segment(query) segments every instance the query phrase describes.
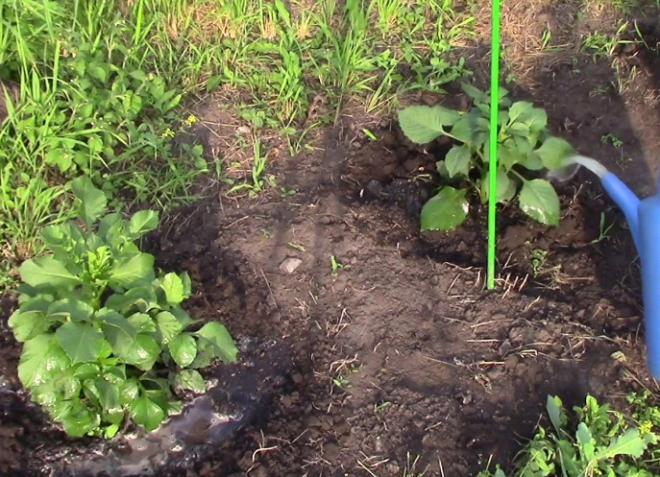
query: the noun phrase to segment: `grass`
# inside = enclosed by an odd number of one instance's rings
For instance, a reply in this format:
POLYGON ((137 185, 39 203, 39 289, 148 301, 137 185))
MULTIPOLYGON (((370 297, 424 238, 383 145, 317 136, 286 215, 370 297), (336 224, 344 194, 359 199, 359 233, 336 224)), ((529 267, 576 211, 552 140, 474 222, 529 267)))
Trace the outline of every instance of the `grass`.
MULTIPOLYGON (((0 240, 3 244, 0 287, 12 284, 18 263, 42 250, 37 237, 42 226, 67 220, 70 213, 69 181, 80 174, 89 175, 106 193, 114 206, 129 209, 148 202, 165 210, 195 199, 194 188, 197 177, 203 174, 227 175, 234 165, 206 159, 202 146, 187 138, 199 119, 185 110, 193 97, 218 92, 233 99, 228 112, 248 129, 241 146, 252 149, 251 157, 237 167, 247 172, 234 179, 233 192, 254 195, 268 188, 278 189, 275 179, 266 173, 270 158, 263 137, 280 137, 293 155, 308 147, 316 126, 337 122, 343 114, 368 115, 390 111, 405 93, 422 90, 440 93, 442 85, 468 73, 459 58, 449 56, 453 41, 470 33, 470 18, 454 13, 452 0, 419 0, 410 2, 347 0, 342 7, 336 0, 316 2, 269 0, 116 0, 56 2, 47 0, 8 0, 0 6, 0 78, 17 86, 20 94, 8 103, 8 116, 0 131, 0 240)), ((294 193, 281 189, 282 196, 294 193)))

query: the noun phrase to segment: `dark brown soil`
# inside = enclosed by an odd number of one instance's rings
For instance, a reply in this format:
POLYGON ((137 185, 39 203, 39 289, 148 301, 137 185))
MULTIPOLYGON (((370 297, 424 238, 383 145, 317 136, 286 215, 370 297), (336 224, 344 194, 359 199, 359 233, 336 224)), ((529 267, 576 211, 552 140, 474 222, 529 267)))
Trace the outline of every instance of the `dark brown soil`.
MULTIPOLYGON (((428 476, 471 476, 492 461, 507 464, 536 426, 548 394, 558 394, 568 405, 581 403, 587 393, 609 401, 640 385, 651 385, 642 362, 639 274, 634 250, 621 215, 586 171, 561 188, 563 219, 555 230, 534 224, 510 207, 499 212, 499 288, 484 291, 485 233, 484 211, 474 208, 468 222, 456 232, 420 235, 417 214, 435 184, 420 180, 420 172, 432 173, 447 146, 439 144, 425 150, 409 145, 394 126, 376 131, 377 143, 360 139, 359 128, 347 121, 324 137, 323 149, 275 164, 279 185, 298 192, 284 199, 274 190, 251 199, 231 199, 221 194, 179 212, 146 244, 163 268, 191 272, 195 295, 186 305, 193 317, 225 322, 235 337, 247 336, 284 343, 294 351, 286 378, 256 420, 225 443, 183 469, 174 466, 159 473, 164 476, 402 476, 417 458, 416 470, 428 476), (299 259, 300 265, 290 273, 281 268, 286 259, 299 259), (614 224, 607 238, 599 237, 602 213, 606 224, 614 224), (538 249, 548 252, 544 263, 533 266, 538 249), (344 266, 332 273, 332 258, 344 266), (621 350, 626 362, 611 354, 621 350)), ((627 105, 614 92, 592 96, 594 84, 607 83, 612 75, 609 64, 584 61, 578 74, 562 65, 548 73, 545 94, 515 90, 517 97, 530 97, 548 109, 553 129, 567 136, 579 149, 610 164, 620 164, 626 179, 639 189, 642 172, 631 169, 619 156, 637 155, 658 144, 657 121, 647 121, 652 107, 639 95, 627 105), (608 133, 624 141, 624 151, 612 149, 600 141, 608 133)), ((26 403, 24 394, 0 393, 0 473, 7 476, 44 475, 44 460, 71 444, 26 403)), ((18 347, 6 331, 6 317, 13 304, 5 303, 0 332, 0 372, 15 390, 18 347)), ((649 78, 659 70, 658 58, 625 51, 621 57, 647 66, 649 78)), ((204 106, 209 121, 216 107, 211 103, 204 106)))

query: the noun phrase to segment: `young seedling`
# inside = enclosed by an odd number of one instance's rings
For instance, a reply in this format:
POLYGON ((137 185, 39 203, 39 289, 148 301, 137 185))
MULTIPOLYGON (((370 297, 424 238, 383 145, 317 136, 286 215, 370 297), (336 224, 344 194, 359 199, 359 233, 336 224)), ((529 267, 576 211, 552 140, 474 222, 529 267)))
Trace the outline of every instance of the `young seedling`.
POLYGON ((331 255, 330 259, 331 265, 331 272, 333 276, 337 277, 340 270, 345 270, 350 268, 350 265, 344 264, 338 261, 334 255, 331 255))
POLYGON ((127 419, 151 431, 170 415, 181 411, 181 404, 173 391, 187 390, 202 394, 207 385, 197 369, 208 366, 217 357, 228 363, 235 361, 238 351, 227 329, 215 320, 204 324, 192 319, 180 306, 191 295, 191 281, 187 274, 154 272, 154 256, 140 251, 135 241, 158 226, 158 213, 150 210, 138 211, 127 221, 118 213, 105 214, 107 196, 94 186, 89 178, 84 177, 72 181, 72 188, 77 200, 77 220, 43 229, 42 238, 50 254, 27 260, 20 267, 19 308, 7 321, 16 339, 24 345, 18 367, 18 378, 34 400, 71 436, 95 435, 111 438, 124 426, 127 419))
POLYGON ((287 244, 290 248, 303 252, 305 252, 305 248, 302 244, 294 242, 290 242, 287 244))
POLYGON ((533 277, 536 278, 542 273, 549 251, 540 249, 534 249, 531 253, 531 261, 533 277))
POLYGON ((605 213, 601 212, 600 216, 599 229, 599 236, 591 242, 593 244, 598 243, 608 238, 611 231, 615 223, 614 221, 607 226, 606 221, 605 213))
MULTIPOLYGON (((468 192, 476 192, 483 204, 487 202, 490 194, 489 189, 488 148, 490 103, 489 95, 465 83, 462 88, 472 99, 475 108, 468 112, 454 111, 441 106, 412 106, 399 111, 399 122, 404 133, 413 143, 426 144, 441 136, 449 137, 455 143, 443 160, 436 162, 437 171, 447 185, 440 187, 436 195, 425 204, 421 213, 421 230, 451 230, 463 223, 469 212, 468 192)), ((501 88, 498 140, 499 169, 497 179, 497 202, 506 204, 517 198, 518 205, 525 214, 544 224, 557 226, 559 219, 559 199, 551 183, 544 179, 528 178, 528 172, 560 168, 564 160, 574 153, 572 146, 564 140, 550 135, 547 130, 547 113, 525 101, 512 103, 506 90, 501 88)))

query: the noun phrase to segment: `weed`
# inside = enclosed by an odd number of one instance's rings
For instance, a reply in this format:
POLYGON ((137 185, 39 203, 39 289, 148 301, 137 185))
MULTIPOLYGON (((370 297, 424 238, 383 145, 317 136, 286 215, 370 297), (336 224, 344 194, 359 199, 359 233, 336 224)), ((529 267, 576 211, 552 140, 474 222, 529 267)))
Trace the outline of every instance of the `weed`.
POLYGON ((378 413, 383 411, 390 407, 391 407, 392 403, 388 401, 378 404, 374 404, 374 413, 378 413))
MULTIPOLYGON (((512 476, 522 477, 563 475, 567 477, 577 477, 599 475, 617 476, 654 475, 652 464, 641 459, 657 442, 657 435, 651 431, 652 426, 647 423, 637 428, 629 426, 621 413, 611 411, 608 405, 600 405, 594 397, 588 396, 583 407, 574 407, 574 416, 570 416, 564 411, 560 398, 548 396, 547 411, 552 428, 551 432, 540 426, 536 434, 516 460, 516 468, 512 476)), ((494 472, 487 470, 481 472, 477 477, 507 477, 498 466, 494 472)))
POLYGON ((536 278, 541 274, 546 262, 549 252, 546 250, 538 249, 534 249, 531 253, 531 262, 533 277, 536 278))
MULTIPOLYGON (((490 103, 489 96, 465 83, 462 88, 473 100, 474 108, 467 113, 448 109, 441 106, 412 106, 399 111, 399 122, 404 133, 413 143, 426 144, 444 135, 458 143, 450 149, 443 161, 437 162, 437 171, 444 180, 459 186, 444 185, 424 206, 421 213, 421 230, 450 230, 458 226, 466 219, 469 208, 467 193, 472 190, 478 192, 482 203, 487 203, 489 196, 488 148, 490 103)), ((547 133, 547 112, 524 101, 512 103, 507 96, 508 92, 501 88, 498 140, 499 167, 497 179, 497 202, 508 203, 518 195, 518 205, 527 215, 544 224, 557 225, 559 218, 559 199, 551 183, 542 179, 528 179, 523 174, 525 170, 534 171, 561 167, 563 160, 574 152, 572 146, 564 140, 547 133)))
POLYGON ((331 272, 333 276, 337 276, 340 270, 345 270, 350 268, 350 265, 343 264, 337 260, 335 256, 333 254, 330 258, 331 268, 331 272))
POLYGON ((7 321, 16 339, 24 344, 17 372, 21 382, 31 393, 32 399, 45 408, 53 420, 61 424, 70 436, 96 435, 112 438, 127 418, 151 431, 170 415, 181 411, 181 403, 174 396, 172 389, 189 390, 199 393, 206 391, 204 379, 196 369, 206 367, 217 357, 226 362, 235 362, 237 350, 227 330, 217 322, 210 322, 195 331, 190 330, 198 324, 181 308, 180 303, 191 295, 191 283, 187 274, 154 273, 154 257, 140 251, 134 242, 158 226, 158 213, 148 210, 138 211, 126 222, 118 212, 104 215, 107 197, 86 177, 73 180, 72 188, 77 199, 77 217, 83 224, 82 228, 73 221, 43 228, 42 239, 52 253, 25 261, 19 270, 23 283, 19 288, 20 306, 7 321))
POLYGON ((624 142, 609 132, 608 134, 602 136, 601 139, 601 143, 606 144, 610 144, 616 148, 618 149, 622 148, 624 142))
POLYGON ((600 216, 599 227, 599 236, 591 242, 593 244, 598 243, 608 238, 613 227, 615 223, 614 221, 608 225, 606 223, 606 219, 605 212, 601 212, 600 216))

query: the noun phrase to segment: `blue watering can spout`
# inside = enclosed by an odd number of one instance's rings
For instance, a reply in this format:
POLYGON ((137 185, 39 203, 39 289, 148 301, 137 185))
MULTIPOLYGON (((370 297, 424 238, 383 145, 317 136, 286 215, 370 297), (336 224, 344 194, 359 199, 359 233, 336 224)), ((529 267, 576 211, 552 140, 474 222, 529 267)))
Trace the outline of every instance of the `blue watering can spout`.
MULTIPOLYGON (((602 184, 607 193, 623 212, 628 223, 640 260, 641 266, 645 333, 647 349, 647 363, 650 372, 653 377, 660 380, 660 191, 653 196, 640 200, 617 176, 601 167, 594 169, 587 167, 598 174, 602 184)), ((577 162, 586 165, 580 160, 573 160, 577 162)))

